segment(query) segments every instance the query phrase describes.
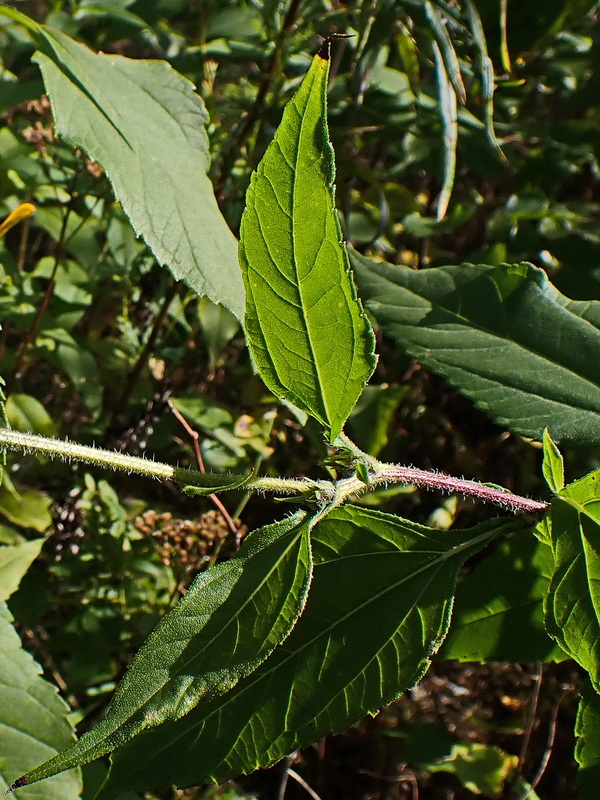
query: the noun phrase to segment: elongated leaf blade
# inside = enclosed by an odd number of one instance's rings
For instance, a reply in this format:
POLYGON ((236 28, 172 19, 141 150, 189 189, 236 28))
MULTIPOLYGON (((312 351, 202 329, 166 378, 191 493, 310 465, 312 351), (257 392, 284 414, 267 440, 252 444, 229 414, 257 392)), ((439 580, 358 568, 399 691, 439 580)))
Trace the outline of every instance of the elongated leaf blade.
POLYGON ((138 234, 142 235, 160 263, 167 265, 175 277, 184 281, 197 293, 225 306, 241 319, 244 309, 244 290, 237 257, 237 244, 218 208, 207 172, 210 161, 205 126, 207 115, 202 101, 194 92, 191 84, 164 62, 127 59, 116 55, 97 54, 59 32, 42 26, 40 30, 48 46, 47 53, 36 54, 47 91, 51 99, 57 130, 67 141, 81 148, 104 168, 123 207, 138 234))
POLYGON ((252 354, 262 378, 271 391, 313 416, 329 429, 332 440, 338 435, 375 365, 372 331, 357 299, 334 205, 333 183, 334 169, 333 153, 328 137, 326 110, 328 60, 317 55, 298 92, 285 109, 280 127, 251 181, 241 228, 240 256, 247 293, 246 329, 252 354))
POLYGON ((112 750, 147 728, 184 716, 203 698, 212 698, 232 689, 239 680, 254 670, 289 633, 304 605, 312 570, 309 535, 310 517, 300 512, 292 517, 257 531, 249 537, 238 557, 215 567, 197 577, 186 595, 162 621, 135 656, 125 676, 118 687, 105 719, 68 749, 28 774, 26 783, 32 783, 74 766, 86 763, 112 750))
POLYGON ((456 573, 464 559, 486 544, 504 526, 496 521, 466 531, 438 532, 383 513, 345 506, 330 513, 313 531, 315 560, 314 576, 306 608, 289 638, 252 674, 226 695, 204 703, 183 719, 145 733, 114 753, 111 772, 98 800, 108 800, 116 790, 174 784, 182 787, 225 778, 269 764, 326 733, 341 730, 366 712, 376 710, 420 679, 447 628, 456 573))
POLYGON ((456 167, 456 152, 458 141, 458 110, 455 90, 447 75, 441 52, 436 42, 432 43, 436 68, 440 119, 442 124, 443 140, 443 168, 442 187, 436 202, 436 217, 439 222, 445 217, 448 207, 454 183, 456 167))
POLYGON ((382 327, 404 349, 429 369, 441 375, 499 424, 514 432, 541 440, 547 426, 554 441, 584 446, 600 443, 600 303, 593 301, 572 301, 558 292, 543 271, 528 264, 489 266, 462 265, 417 271, 373 261, 353 252, 351 256, 362 297, 382 327))
POLYGON ((564 488, 553 500, 551 511, 551 535, 555 568, 545 605, 546 628, 563 650, 589 672, 591 681, 596 691, 600 690, 600 469, 564 488))
MULTIPOLYGON (((31 656, 22 649, 19 637, 12 625, 12 617, 5 603, 0 602, 0 679, 2 703, 0 701, 0 740, 2 748, 0 760, 0 793, 4 793, 17 777, 42 760, 50 757, 62 748, 66 747, 76 738, 67 717, 69 708, 59 697, 55 688, 41 677, 41 669, 31 656)), ((44 788, 43 800, 75 800, 80 796, 81 782, 78 771, 72 771, 49 780, 44 788)), ((24 787, 16 796, 22 800, 38 800, 42 797, 38 787, 24 787)))
POLYGON ((600 780, 600 698, 588 680, 583 684, 575 728, 577 739, 575 754, 579 767, 577 779, 580 800, 593 800, 597 797, 600 780))
POLYGON ((458 586, 450 631, 438 655, 442 659, 485 662, 495 661, 524 662, 565 660, 566 656, 544 629, 543 601, 549 586, 554 566, 551 548, 522 530, 502 544, 476 567, 458 586))

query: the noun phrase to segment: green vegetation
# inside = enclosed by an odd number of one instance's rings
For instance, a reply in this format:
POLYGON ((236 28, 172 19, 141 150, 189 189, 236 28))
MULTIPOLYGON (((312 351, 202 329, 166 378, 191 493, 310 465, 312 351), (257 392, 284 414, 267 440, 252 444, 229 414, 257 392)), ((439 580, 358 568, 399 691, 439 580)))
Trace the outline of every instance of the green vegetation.
MULTIPOLYGON (((331 797, 410 797, 415 785, 423 797, 535 797, 594 796, 599 767, 600 529, 597 446, 600 442, 600 197, 597 2, 560 0, 513 9, 494 0, 371 2, 345 7, 319 2, 164 3, 54 3, 35 19, 7 6, 0 7, 0 198, 6 220, 0 228, 0 368, 4 389, 0 443, 5 450, 0 498, 0 612, 2 616, 0 781, 22 798, 291 797, 296 789, 331 797), (352 765, 372 783, 319 777, 305 748, 384 709, 374 730, 380 753, 352 765), (238 777, 282 761, 274 790, 268 776, 238 777), (483 712, 475 676, 486 672, 490 703, 483 712), (492 689, 500 661, 508 665, 498 690, 492 689), (491 700, 516 710, 506 721, 491 700), (422 701, 434 688, 435 711, 422 701)), ((366 753, 368 735, 354 730, 366 753)))

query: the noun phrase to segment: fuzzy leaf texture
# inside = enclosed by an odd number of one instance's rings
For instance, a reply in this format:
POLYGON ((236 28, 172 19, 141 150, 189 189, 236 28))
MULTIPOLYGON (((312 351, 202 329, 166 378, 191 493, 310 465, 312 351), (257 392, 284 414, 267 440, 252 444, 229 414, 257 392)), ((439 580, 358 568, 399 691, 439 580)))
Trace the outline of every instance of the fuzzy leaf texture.
MULTIPOLYGON (((74 734, 67 717, 69 708, 59 697, 55 688, 41 677, 41 668, 22 647, 19 637, 12 625, 12 617, 4 602, 0 602, 0 721, 0 740, 2 744, 2 756, 0 760, 0 792, 4 792, 18 776, 44 759, 49 758, 62 748, 66 747, 74 740, 74 734)), ((17 798, 24 800, 75 800, 80 796, 81 782, 78 771, 72 771, 51 779, 45 784, 43 793, 36 787, 27 787, 20 789, 17 798)))
POLYGON ((300 511, 292 517, 259 530, 246 539, 239 556, 200 574, 185 595, 161 622, 139 650, 118 687, 105 718, 68 749, 28 774, 26 783, 32 783, 74 766, 84 764, 114 749, 145 729, 184 716, 203 698, 213 698, 232 689, 239 680, 253 671, 291 631, 305 602, 312 569, 309 535, 310 518, 300 511))
POLYGON ((281 123, 250 184, 241 227, 240 257, 246 289, 246 331, 253 358, 266 385, 274 393, 316 418, 328 429, 331 439, 336 438, 375 366, 373 333, 356 296, 334 203, 334 158, 328 135, 326 112, 328 60, 317 54, 295 97, 287 105, 281 123))
POLYGON ((496 422, 513 432, 541 440, 546 426, 556 441, 586 447, 600 442, 600 301, 571 301, 552 285, 543 271, 529 264, 492 266, 467 264, 416 271, 371 260, 352 252, 351 257, 362 298, 384 330, 407 352, 432 371, 442 376, 496 422))
POLYGON ((308 745, 330 731, 340 731, 365 714, 378 710, 420 679, 447 630, 457 571, 463 561, 508 527, 496 519, 469 530, 441 532, 389 515, 348 505, 334 510, 313 528, 314 575, 305 610, 289 637, 258 669, 225 695, 201 702, 187 717, 145 732, 112 754, 112 770, 97 800, 108 800, 126 789, 142 789, 173 784, 182 787, 223 780, 275 762, 297 748, 308 745))
POLYGON ((81 148, 104 168, 116 195, 138 235, 142 236, 160 263, 165 264, 176 278, 182 280, 197 293, 225 306, 241 319, 244 309, 244 290, 237 257, 237 244, 218 208, 207 172, 210 161, 205 125, 208 117, 201 99, 193 90, 193 86, 165 62, 131 59, 111 54, 97 54, 58 31, 39 25, 46 47, 35 55, 51 102, 57 130, 69 143, 81 148))
POLYGON ((545 602, 545 620, 548 631, 564 651, 588 671, 592 685, 600 693, 600 469, 563 488, 553 501, 551 511, 551 543, 555 565, 550 587, 545 602))

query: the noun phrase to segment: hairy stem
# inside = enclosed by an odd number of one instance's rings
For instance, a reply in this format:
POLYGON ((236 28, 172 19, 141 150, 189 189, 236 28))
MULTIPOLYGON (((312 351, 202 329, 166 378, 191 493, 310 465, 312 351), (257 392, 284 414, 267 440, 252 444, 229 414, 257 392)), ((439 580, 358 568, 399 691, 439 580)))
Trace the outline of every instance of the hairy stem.
MULTIPOLYGON (((368 483, 356 475, 335 482, 298 479, 263 477, 250 478, 244 484, 244 490, 277 494, 309 496, 321 505, 337 506, 353 495, 359 494, 384 484, 409 484, 432 490, 456 493, 488 502, 512 511, 540 514, 549 509, 549 503, 532 500, 496 487, 443 474, 404 466, 383 463, 368 457, 368 483)), ((204 473, 193 470, 179 468, 163 463, 79 444, 0 428, 0 446, 22 452, 32 452, 65 459, 72 459, 101 467, 135 473, 153 478, 173 481, 182 486, 195 486, 206 488, 204 473)), ((346 446, 352 443, 345 441, 346 446)))

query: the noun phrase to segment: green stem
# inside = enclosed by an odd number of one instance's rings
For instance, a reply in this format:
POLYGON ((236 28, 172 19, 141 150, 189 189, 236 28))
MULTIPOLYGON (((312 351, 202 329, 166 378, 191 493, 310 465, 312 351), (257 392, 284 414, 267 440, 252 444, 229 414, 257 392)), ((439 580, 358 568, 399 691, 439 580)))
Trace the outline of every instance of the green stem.
MULTIPOLYGON (((250 478, 244 485, 244 490, 259 492, 310 497, 320 505, 324 512, 341 504, 351 497, 369 490, 378 485, 398 483, 415 485, 426 489, 456 493, 486 501, 515 512, 543 513, 548 510, 549 504, 516 495, 503 489, 442 474, 399 465, 386 464, 364 454, 343 435, 335 443, 367 458, 368 484, 356 475, 333 482, 267 477, 250 478)), ((0 428, 0 446, 23 452, 33 452, 66 459, 73 459, 86 463, 111 469, 132 472, 157 479, 170 480, 182 486, 196 486, 207 489, 205 474, 195 470, 184 469, 148 459, 130 456, 124 454, 69 442, 0 428)), ((231 475, 232 484, 236 476, 231 475)))

